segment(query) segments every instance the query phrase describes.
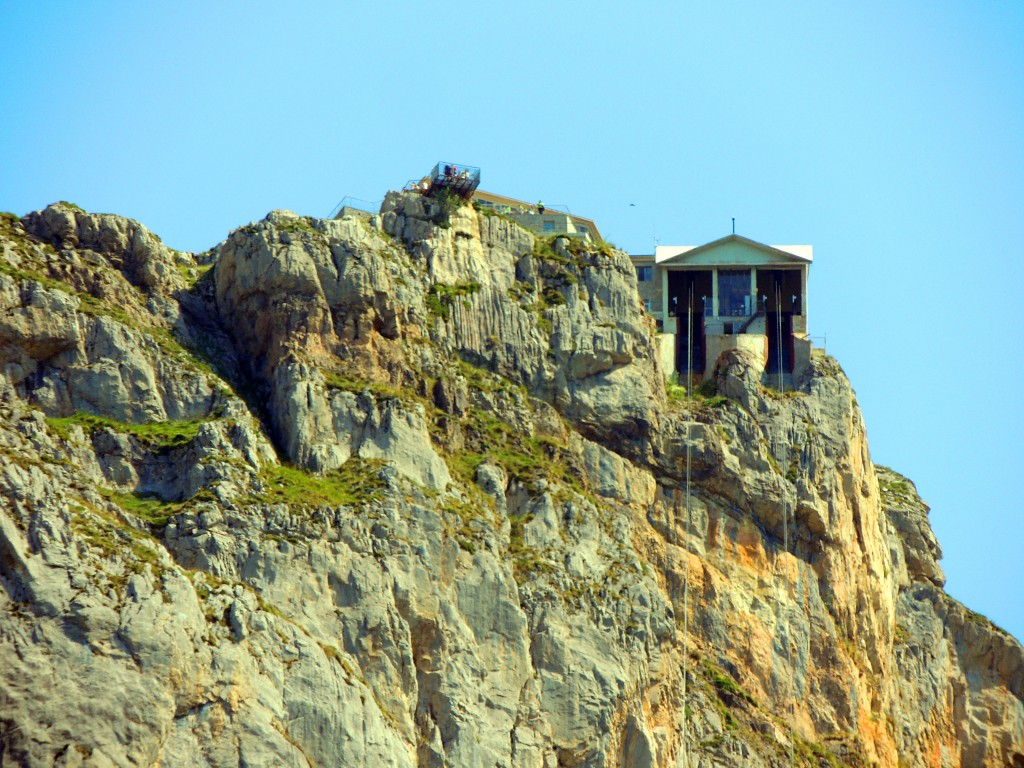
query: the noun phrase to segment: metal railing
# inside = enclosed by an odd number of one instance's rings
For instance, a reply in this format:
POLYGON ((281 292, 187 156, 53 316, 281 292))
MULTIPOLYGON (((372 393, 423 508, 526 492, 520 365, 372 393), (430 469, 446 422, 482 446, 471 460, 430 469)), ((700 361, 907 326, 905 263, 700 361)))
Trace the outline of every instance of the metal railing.
POLYGON ((718 315, 714 314, 713 300, 709 297, 701 297, 704 301, 704 310, 703 315, 706 317, 724 317, 741 319, 754 317, 765 312, 766 306, 766 300, 762 297, 756 297, 744 296, 743 307, 725 308, 720 307, 718 315))
POLYGON ((383 200, 375 201, 369 201, 349 196, 345 196, 332 210, 327 217, 329 219, 334 218, 345 207, 357 208, 372 214, 378 213, 383 200), (355 205, 352 203, 362 203, 366 205, 355 205))
MULTIPOLYGON (((527 203, 514 205, 493 202, 488 200, 476 199, 474 203, 498 212, 510 215, 541 215, 537 205, 527 203)), ((567 205, 561 204, 549 205, 544 203, 544 212, 559 213, 564 214, 573 219, 576 219, 567 205)))
POLYGON ((454 163, 446 162, 439 162, 430 173, 431 186, 448 188, 467 196, 479 187, 480 179, 480 168, 468 166, 460 166, 454 163))
POLYGON ((719 301, 719 317, 744 318, 749 317, 756 313, 757 299, 747 294, 736 298, 739 303, 732 306, 722 306, 722 300, 719 301))

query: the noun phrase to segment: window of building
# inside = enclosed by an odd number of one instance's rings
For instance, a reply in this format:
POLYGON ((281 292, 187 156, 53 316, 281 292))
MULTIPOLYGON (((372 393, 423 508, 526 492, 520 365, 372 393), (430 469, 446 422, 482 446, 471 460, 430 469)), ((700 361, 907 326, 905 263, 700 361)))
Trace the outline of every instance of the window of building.
POLYGON ((644 299, 644 306, 645 310, 649 313, 652 311, 653 301, 650 299, 644 299))
POLYGON ((637 279, 641 282, 647 282, 653 279, 653 266, 636 266, 637 279))
POLYGON ((749 269, 745 270, 718 270, 719 316, 743 317, 751 315, 751 274, 749 269))
POLYGON ((555 229, 555 223, 552 221, 543 221, 543 232, 553 232, 555 229))
POLYGON ((587 226, 581 225, 578 228, 580 233, 585 234, 589 234, 589 229, 587 226))

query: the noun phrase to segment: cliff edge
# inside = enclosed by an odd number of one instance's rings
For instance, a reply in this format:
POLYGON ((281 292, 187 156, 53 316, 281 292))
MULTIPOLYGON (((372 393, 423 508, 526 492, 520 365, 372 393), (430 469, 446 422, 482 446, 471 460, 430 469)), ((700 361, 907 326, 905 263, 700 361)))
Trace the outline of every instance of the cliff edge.
POLYGON ((59 203, 24 217, 0 216, 0 753, 1 765, 124 766, 677 766, 785 766, 858 766, 1024 766, 1024 651, 1018 641, 944 594, 939 548, 912 482, 871 462, 863 420, 850 384, 834 359, 817 356, 794 392, 764 389, 758 361, 738 350, 719 358, 712 382, 692 397, 665 381, 628 257, 614 249, 536 237, 506 218, 465 207, 450 212, 416 193, 389 193, 379 214, 320 221, 277 210, 203 254, 176 253, 136 222, 59 203))

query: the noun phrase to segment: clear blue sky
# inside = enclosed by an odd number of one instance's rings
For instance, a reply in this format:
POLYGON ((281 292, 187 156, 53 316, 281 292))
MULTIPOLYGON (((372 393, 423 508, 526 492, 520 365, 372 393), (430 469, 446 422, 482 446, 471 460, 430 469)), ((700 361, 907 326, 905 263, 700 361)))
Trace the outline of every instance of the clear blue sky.
POLYGON ((236 227, 280 207, 323 217, 344 195, 375 201, 443 159, 482 167, 484 189, 557 205, 596 219, 608 239, 633 252, 650 252, 655 236, 664 244, 699 244, 726 234, 735 215, 738 233, 769 243, 810 243, 816 248, 810 286, 811 333, 822 335, 853 381, 865 413, 874 460, 909 475, 930 504, 951 594, 1024 639, 1024 503, 1017 482, 1024 429, 1023 368, 1024 290, 1024 4, 1015 0, 867 2, 516 2, 129 3, 5 2, 0 13, 0 208, 21 214, 60 199, 137 218, 178 249, 204 251, 236 227))

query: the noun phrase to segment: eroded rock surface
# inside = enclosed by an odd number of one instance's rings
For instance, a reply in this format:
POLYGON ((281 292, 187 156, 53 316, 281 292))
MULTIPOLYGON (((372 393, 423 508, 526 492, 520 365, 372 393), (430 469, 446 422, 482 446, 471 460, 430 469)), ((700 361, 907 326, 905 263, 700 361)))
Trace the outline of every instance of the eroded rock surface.
POLYGON ((864 422, 849 383, 834 360, 816 356, 796 393, 764 390, 757 361, 740 352, 723 354, 713 374, 718 396, 689 399, 665 387, 627 256, 613 250, 581 249, 566 239, 540 240, 508 220, 462 208, 447 218, 429 197, 391 193, 376 216, 320 221, 279 210, 232 233, 210 254, 174 253, 136 222, 61 205, 0 221, 0 761, 3 765, 648 767, 689 765, 789 766, 790 744, 800 765, 1024 766, 1024 652, 1017 641, 944 594, 939 548, 912 482, 870 461, 864 422), (692 480, 686 505, 686 447, 692 480))

